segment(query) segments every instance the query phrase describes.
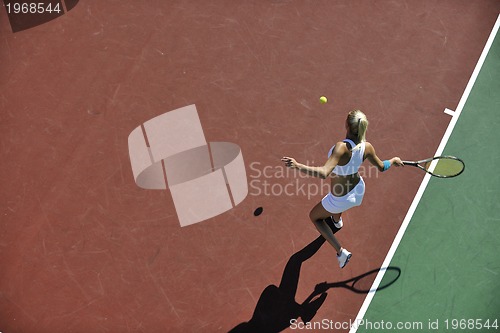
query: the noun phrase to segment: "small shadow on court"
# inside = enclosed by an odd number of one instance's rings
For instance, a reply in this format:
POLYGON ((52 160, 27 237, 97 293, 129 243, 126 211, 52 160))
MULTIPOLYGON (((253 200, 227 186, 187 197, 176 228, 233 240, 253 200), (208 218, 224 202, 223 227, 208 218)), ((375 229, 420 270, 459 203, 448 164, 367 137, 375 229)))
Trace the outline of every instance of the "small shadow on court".
MULTIPOLYGON (((289 327, 292 320, 300 318, 305 323, 312 320, 326 299, 328 290, 332 288, 346 288, 356 293, 369 293, 373 282, 379 271, 385 270, 385 274, 381 284, 377 287, 376 291, 384 289, 390 286, 399 278, 401 271, 398 267, 377 268, 358 276, 345 281, 330 283, 326 282, 318 283, 313 291, 302 303, 298 303, 295 299, 302 264, 317 252, 325 242, 324 237, 320 236, 305 247, 292 255, 286 265, 279 286, 271 284, 264 289, 260 296, 251 319, 236 326, 228 333, 249 333, 260 332, 265 333, 280 332, 289 327)), ((335 234, 338 230, 333 224, 330 218, 326 221, 335 234)))

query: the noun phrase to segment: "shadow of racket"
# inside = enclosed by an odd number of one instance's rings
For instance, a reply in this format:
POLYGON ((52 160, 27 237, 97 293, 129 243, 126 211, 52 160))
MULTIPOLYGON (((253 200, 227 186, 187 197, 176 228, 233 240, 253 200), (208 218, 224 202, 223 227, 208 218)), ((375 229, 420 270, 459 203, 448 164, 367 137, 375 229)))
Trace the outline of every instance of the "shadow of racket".
POLYGON ((401 274, 401 270, 399 267, 389 266, 388 267, 378 268, 347 280, 333 283, 329 283, 325 282, 317 284, 314 291, 310 297, 314 297, 323 293, 332 288, 344 288, 358 294, 365 294, 382 290, 389 287, 397 281, 401 274), (379 273, 384 275, 378 285, 374 285, 374 281, 379 273))

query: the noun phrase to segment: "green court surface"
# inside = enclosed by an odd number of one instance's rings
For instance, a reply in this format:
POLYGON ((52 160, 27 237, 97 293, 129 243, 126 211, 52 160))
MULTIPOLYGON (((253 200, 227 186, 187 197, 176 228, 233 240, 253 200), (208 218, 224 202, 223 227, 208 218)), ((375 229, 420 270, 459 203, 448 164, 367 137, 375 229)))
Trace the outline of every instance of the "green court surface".
POLYGON ((364 316, 365 324, 358 327, 357 332, 391 331, 396 332, 500 332, 500 176, 498 172, 500 163, 500 55, 500 37, 497 33, 451 135, 442 154, 462 157, 466 165, 465 172, 457 178, 449 179, 431 178, 389 265, 401 268, 401 277, 390 287, 376 293, 364 316))

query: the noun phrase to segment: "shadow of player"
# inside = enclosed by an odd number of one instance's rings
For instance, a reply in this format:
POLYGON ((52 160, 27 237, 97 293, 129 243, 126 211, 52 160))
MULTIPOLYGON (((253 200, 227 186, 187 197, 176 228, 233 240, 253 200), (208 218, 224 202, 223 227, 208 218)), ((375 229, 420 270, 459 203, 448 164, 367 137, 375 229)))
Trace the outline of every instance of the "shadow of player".
MULTIPOLYGON (((301 264, 313 256, 325 242, 324 237, 320 236, 305 247, 291 256, 286 265, 279 286, 273 285, 267 286, 262 293, 258 301, 252 317, 248 322, 243 322, 232 329, 230 333, 262 332, 264 333, 279 332, 289 327, 292 319, 297 319, 300 317, 304 323, 310 322, 327 297, 326 291, 318 294, 314 292, 305 300, 300 304, 296 302, 295 297, 298 285, 301 264)), ((339 230, 332 224, 331 219, 327 219, 327 223, 335 234, 339 230)))

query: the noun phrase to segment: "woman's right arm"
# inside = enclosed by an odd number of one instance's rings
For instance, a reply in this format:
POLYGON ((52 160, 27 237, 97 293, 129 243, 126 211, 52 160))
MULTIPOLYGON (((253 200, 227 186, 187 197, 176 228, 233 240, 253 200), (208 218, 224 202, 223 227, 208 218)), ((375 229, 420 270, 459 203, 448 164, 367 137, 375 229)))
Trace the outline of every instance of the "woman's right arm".
MULTIPOLYGON (((365 151, 366 157, 372 165, 376 166, 381 173, 389 168, 384 166, 384 161, 383 161, 377 156, 374 148, 370 143, 366 142, 365 147, 365 151)), ((393 165, 398 166, 403 166, 403 164, 400 158, 398 157, 394 157, 387 161, 390 162, 389 167, 393 165)))

